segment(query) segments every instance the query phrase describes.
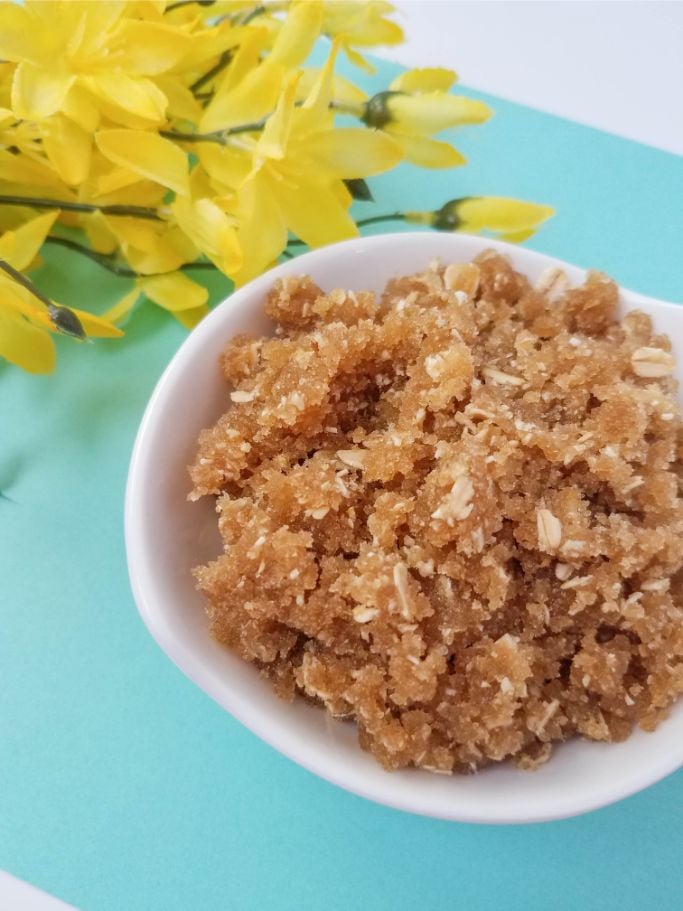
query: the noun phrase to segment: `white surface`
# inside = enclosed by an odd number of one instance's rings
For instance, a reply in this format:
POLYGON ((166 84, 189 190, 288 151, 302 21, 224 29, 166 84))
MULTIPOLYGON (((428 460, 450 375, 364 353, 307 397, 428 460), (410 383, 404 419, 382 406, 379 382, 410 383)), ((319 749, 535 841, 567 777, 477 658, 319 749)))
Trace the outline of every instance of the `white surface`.
POLYGON ((683 83, 683 2, 622 2, 618 0, 547 0, 543 2, 487 0, 394 0, 408 39, 404 45, 379 51, 379 55, 410 66, 443 65, 456 69, 463 84, 678 154, 683 154, 683 105, 679 94, 683 83))
MULTIPOLYGON (((272 270, 236 292, 211 312, 184 342, 157 385, 144 416, 134 447, 126 494, 125 523, 126 551, 133 590, 142 618, 159 645, 189 678, 264 741, 316 774, 363 797, 410 812, 452 820, 501 824, 550 820, 583 813, 630 795, 672 772, 683 763, 683 700, 653 734, 635 731, 627 741, 618 744, 590 743, 577 738, 559 748, 551 761, 531 775, 504 763, 471 776, 443 776, 413 769, 390 773, 358 747, 356 730, 302 700, 284 703, 255 669, 212 639, 205 618, 202 595, 196 590, 191 569, 221 553, 213 497, 190 503, 186 466, 193 461, 199 430, 212 425, 226 408, 226 384, 217 365, 226 340, 239 333, 260 334, 273 330, 263 312, 263 298, 276 278, 306 272, 326 291, 338 287, 380 291, 391 276, 423 270, 435 255, 445 262, 468 261, 487 248, 496 247, 534 281, 550 266, 563 265, 573 285, 583 281, 585 272, 528 249, 468 235, 411 232, 356 239, 305 254, 272 270)), ((641 308, 652 315, 656 331, 669 333, 680 361, 683 356, 683 308, 621 290, 622 309, 641 308)))
MULTIPOLYGON (((387 50, 382 56, 410 65, 423 65, 427 62, 455 67, 464 84, 676 153, 683 154, 683 109, 678 94, 683 81, 683 55, 679 52, 683 23, 683 4, 679 2, 622 2, 618 0, 594 2, 508 2, 476 0, 396 0, 409 39, 405 45, 387 50)), ((67 906, 0 871, 0 907, 5 911, 65 911, 67 906)))
POLYGON ((59 900, 0 870, 0 910, 5 911, 76 911, 72 907, 65 904, 59 900))

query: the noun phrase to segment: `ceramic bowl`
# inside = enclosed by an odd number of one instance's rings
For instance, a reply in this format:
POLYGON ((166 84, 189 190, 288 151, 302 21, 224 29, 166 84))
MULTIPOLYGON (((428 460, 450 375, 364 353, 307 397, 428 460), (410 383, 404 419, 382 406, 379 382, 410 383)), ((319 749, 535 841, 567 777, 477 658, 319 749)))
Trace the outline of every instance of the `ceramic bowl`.
MULTIPOLYGON (((148 404, 134 446, 126 494, 125 525, 128 564, 134 594, 141 616, 160 647, 196 685, 272 747, 321 777, 363 797, 401 810, 452 820, 485 823, 520 823, 568 817, 601 807, 647 787, 683 765, 683 700, 653 734, 637 731, 623 744, 592 743, 577 738, 559 747, 549 762, 534 772, 519 771, 507 764, 496 765, 470 776, 443 776, 415 769, 388 773, 358 746, 355 725, 331 720, 323 711, 300 700, 288 703, 277 698, 257 671, 211 639, 201 597, 195 589, 191 568, 216 556, 220 551, 213 501, 188 502, 189 481, 186 466, 193 460, 199 430, 213 423, 229 404, 228 390, 218 369, 218 358, 228 339, 238 333, 266 334, 272 329, 263 312, 264 295, 277 277, 307 273, 324 289, 381 290, 390 277, 424 269, 435 256, 446 262, 468 261, 486 248, 495 248, 509 256, 515 267, 534 280, 549 266, 562 265, 574 284, 583 281, 584 271, 531 250, 460 234, 400 233, 356 239, 317 250, 277 267, 237 291, 212 311, 184 342, 162 376, 148 404)), ((622 310, 638 308, 650 313, 657 331, 668 333, 677 348, 678 364, 683 363, 683 308, 622 290, 622 310)))

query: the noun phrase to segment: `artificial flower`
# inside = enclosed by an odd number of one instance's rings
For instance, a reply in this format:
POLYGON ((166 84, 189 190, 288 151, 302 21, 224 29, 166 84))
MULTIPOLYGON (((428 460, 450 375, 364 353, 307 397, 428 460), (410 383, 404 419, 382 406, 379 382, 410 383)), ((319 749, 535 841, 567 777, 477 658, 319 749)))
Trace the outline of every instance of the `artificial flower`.
POLYGON ((35 260, 58 213, 51 212, 35 218, 12 231, 5 232, 0 239, 0 356, 32 373, 46 373, 54 369, 55 349, 50 333, 55 332, 81 338, 87 336, 113 337, 121 335, 121 331, 105 320, 83 311, 65 307, 31 291, 31 283, 26 279, 19 281, 19 270, 27 270, 35 260))
POLYGON ((333 71, 340 51, 361 68, 373 69, 362 54, 370 47, 402 41, 402 31, 390 17, 392 6, 382 0, 216 0, 209 2, 179 0, 27 1, 23 4, 0 3, 0 355, 32 371, 50 370, 54 364, 53 334, 111 337, 142 299, 164 309, 190 329, 208 310, 206 289, 190 277, 190 270, 217 269, 239 286, 302 245, 318 246, 355 235, 363 224, 395 220, 414 221, 444 230, 492 231, 507 239, 524 239, 550 214, 547 207, 496 198, 454 199, 436 212, 396 212, 357 219, 351 209, 353 200, 373 200, 367 179, 395 167, 402 159, 430 168, 464 164, 464 157, 438 134, 451 127, 484 122, 491 112, 481 102, 450 93, 456 73, 437 67, 410 70, 370 97, 352 81, 333 71), (63 246, 132 283, 102 318, 52 301, 26 276, 47 243, 63 246), (332 38, 332 48, 322 68, 305 65, 320 36, 332 38), (355 116, 356 124, 338 123, 339 114, 355 116))
POLYGON ((11 105, 15 114, 22 119, 40 120, 62 110, 86 130, 94 127, 98 114, 129 127, 149 126, 163 122, 167 98, 150 77, 168 72, 188 51, 192 42, 184 29, 125 16, 125 3, 87 1, 83 2, 27 0, 22 6, 9 3, 0 3, 0 58, 17 63, 12 82, 11 105))
POLYGON ((443 68, 413 69, 402 74, 391 83, 389 90, 377 93, 364 104, 359 115, 367 126, 386 131, 400 143, 406 159, 419 166, 430 168, 442 168, 463 165, 467 160, 450 144, 430 137, 448 128, 485 122, 491 115, 491 109, 482 102, 459 95, 449 94, 448 90, 457 78, 456 72, 443 68))
POLYGON ((240 232, 244 239, 245 264, 235 278, 238 284, 252 277, 276 258, 285 246, 288 229, 312 248, 357 235, 357 228, 349 213, 351 197, 341 181, 384 172, 395 166, 401 158, 401 150, 395 141, 385 134, 360 128, 334 128, 330 104, 336 47, 302 106, 296 104, 297 76, 290 78, 274 112, 268 120, 254 150, 254 166, 238 190, 236 213, 240 221, 240 232), (259 213, 268 211, 269 230, 261 233, 259 213))

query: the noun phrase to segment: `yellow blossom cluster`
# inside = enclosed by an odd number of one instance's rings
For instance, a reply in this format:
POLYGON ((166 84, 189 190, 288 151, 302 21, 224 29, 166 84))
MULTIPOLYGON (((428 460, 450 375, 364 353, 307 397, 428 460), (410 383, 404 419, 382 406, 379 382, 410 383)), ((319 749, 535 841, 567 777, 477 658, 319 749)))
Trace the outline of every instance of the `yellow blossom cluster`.
MULTIPOLYGON (((349 211, 354 196, 368 195, 365 178, 390 170, 403 160, 432 169, 464 164, 461 153, 435 136, 448 127, 485 122, 491 112, 484 103, 450 92, 456 74, 437 67, 404 72, 385 90, 371 97, 334 71, 340 53, 361 69, 373 69, 362 53, 375 45, 399 43, 404 37, 385 0, 128 0, 25 0, 24 4, 0 3, 0 356, 33 372, 48 372, 55 364, 53 332, 77 337, 122 335, 118 325, 144 295, 191 328, 207 310, 207 290, 189 277, 194 269, 217 268, 239 286, 269 267, 293 244, 320 246, 357 235, 358 225, 349 211), (114 273, 134 278, 135 286, 102 317, 63 306, 45 296, 26 275, 45 243, 76 250, 114 273), (313 47, 321 37, 329 43, 327 62, 318 69, 307 64, 313 47)), ((514 240, 526 236, 551 213, 547 207, 502 198, 452 200, 436 212, 387 215, 448 230, 494 230, 514 240)))

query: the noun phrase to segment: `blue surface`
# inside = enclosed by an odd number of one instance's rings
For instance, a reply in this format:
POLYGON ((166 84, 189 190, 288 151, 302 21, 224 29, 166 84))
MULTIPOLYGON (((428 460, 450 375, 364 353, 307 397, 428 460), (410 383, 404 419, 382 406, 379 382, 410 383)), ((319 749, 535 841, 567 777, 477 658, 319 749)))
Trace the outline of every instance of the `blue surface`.
MULTIPOLYGON (((364 802, 312 777, 262 744, 185 679, 156 647, 137 616, 127 581, 122 532, 122 500, 129 453, 146 400, 163 368, 185 335, 177 325, 150 307, 134 317, 127 340, 88 346, 59 344, 60 369, 54 377, 33 378, 0 366, 0 486, 7 498, 0 503, 0 865, 87 911, 290 911, 407 911, 413 908, 638 911, 651 905, 661 911, 679 909, 683 892, 680 861, 683 776, 681 772, 629 800, 578 819, 530 827, 476 827, 415 818, 364 802)), ((377 204, 362 209, 368 213, 401 207, 437 207, 447 198, 470 194, 514 195, 555 205, 559 214, 529 245, 582 265, 600 268, 634 290, 681 301, 683 162, 673 156, 496 99, 488 99, 498 113, 487 126, 462 132, 457 144, 473 163, 464 170, 428 173, 409 168, 373 181, 377 204)), ((103 307, 121 293, 121 285, 68 253, 51 252, 38 280, 67 303, 80 304, 79 289, 93 286, 103 307)), ((383 64, 374 82, 380 88, 396 68, 383 64)), ((217 279, 211 284, 215 301, 225 286, 217 279)))

